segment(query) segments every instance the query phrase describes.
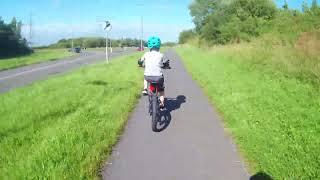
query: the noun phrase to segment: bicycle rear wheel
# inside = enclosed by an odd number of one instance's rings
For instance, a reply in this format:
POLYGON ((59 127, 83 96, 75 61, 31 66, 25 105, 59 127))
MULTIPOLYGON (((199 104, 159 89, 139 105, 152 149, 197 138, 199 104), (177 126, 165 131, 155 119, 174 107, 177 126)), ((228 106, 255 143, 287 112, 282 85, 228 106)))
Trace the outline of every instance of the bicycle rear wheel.
POLYGON ((149 94, 148 99, 149 103, 148 106, 149 110, 148 108, 149 112, 148 110, 150 116, 152 116, 152 96, 153 95, 149 94))
POLYGON ((158 117, 159 110, 159 106, 158 99, 157 95, 154 94, 152 97, 152 130, 155 132, 157 132, 157 124, 159 116, 158 117))

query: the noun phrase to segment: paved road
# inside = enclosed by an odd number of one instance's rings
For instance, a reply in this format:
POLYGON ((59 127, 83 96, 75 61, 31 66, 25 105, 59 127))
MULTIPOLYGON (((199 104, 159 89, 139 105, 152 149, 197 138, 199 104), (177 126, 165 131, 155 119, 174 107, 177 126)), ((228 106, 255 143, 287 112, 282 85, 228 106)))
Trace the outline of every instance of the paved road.
MULTIPOLYGON (((66 72, 71 70, 85 65, 92 64, 103 61, 105 59, 105 55, 103 51, 98 51, 94 52, 84 52, 77 56, 55 61, 43 62, 44 63, 30 65, 10 70, 0 71, 0 93, 6 92, 14 88, 21 87, 36 81, 47 79, 49 76, 66 72)), ((111 58, 122 55, 127 54, 134 50, 130 49, 128 51, 122 52, 118 51, 110 54, 111 58)))
POLYGON ((164 125, 168 125, 166 129, 159 133, 155 133, 151 131, 151 120, 147 113, 147 98, 143 97, 138 104, 127 125, 125 132, 117 146, 115 147, 110 159, 106 164, 102 173, 103 179, 110 180, 227 180, 233 180, 249 179, 249 175, 240 159, 235 147, 229 136, 224 133, 222 123, 198 85, 194 82, 186 71, 180 59, 173 51, 169 51, 167 55, 171 61, 172 70, 168 70, 165 74, 166 93, 168 98, 167 105, 169 111, 165 116, 167 119, 164 125))

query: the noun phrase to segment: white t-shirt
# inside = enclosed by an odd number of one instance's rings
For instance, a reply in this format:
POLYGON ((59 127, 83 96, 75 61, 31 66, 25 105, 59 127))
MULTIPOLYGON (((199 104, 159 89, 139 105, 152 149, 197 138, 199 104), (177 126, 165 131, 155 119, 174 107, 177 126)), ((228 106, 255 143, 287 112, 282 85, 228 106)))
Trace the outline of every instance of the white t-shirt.
POLYGON ((141 59, 143 61, 144 61, 145 66, 145 70, 144 75, 147 76, 161 76, 163 75, 162 68, 161 68, 163 64, 163 54, 157 51, 153 51, 149 52, 146 52, 141 59))

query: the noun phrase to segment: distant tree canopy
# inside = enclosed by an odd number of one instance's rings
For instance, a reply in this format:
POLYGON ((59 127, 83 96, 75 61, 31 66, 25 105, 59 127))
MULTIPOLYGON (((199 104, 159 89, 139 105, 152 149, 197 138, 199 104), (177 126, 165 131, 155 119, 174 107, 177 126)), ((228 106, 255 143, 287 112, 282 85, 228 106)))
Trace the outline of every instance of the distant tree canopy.
MULTIPOLYGON (((294 10, 290 10, 287 3, 287 0, 284 0, 283 8, 277 8, 273 0, 194 0, 189 7, 190 13, 193 18, 193 21, 195 25, 195 30, 190 30, 181 32, 179 40, 179 43, 185 43, 188 38, 192 38, 196 35, 201 38, 212 44, 223 44, 244 41, 249 41, 252 37, 256 37, 264 33, 272 28, 277 28, 273 25, 277 23, 279 26, 281 20, 287 20, 291 22, 292 17, 297 16, 302 16, 301 12, 294 10)), ((310 8, 305 1, 302 5, 302 11, 311 16, 318 16, 319 12, 319 7, 316 0, 313 0, 310 8)), ((309 18, 307 22, 315 23, 317 18, 309 18)), ((286 21, 281 22, 285 25, 286 21)))
POLYGON ((26 54, 32 52, 31 48, 28 47, 26 39, 22 38, 21 33, 22 22, 21 21, 17 22, 16 18, 13 18, 11 22, 7 24, 3 21, 1 17, 0 18, 0 57, 4 57, 15 56, 26 54))
POLYGON ((173 42, 166 42, 162 44, 162 46, 166 46, 171 47, 175 46, 177 43, 173 42))
POLYGON ((179 36, 179 43, 181 44, 185 43, 190 39, 196 36, 196 33, 192 30, 184 30, 186 31, 182 31, 179 36))
POLYGON ((317 9, 318 7, 317 0, 312 0, 312 4, 311 9, 317 9))
POLYGON ((208 16, 215 11, 222 2, 222 0, 194 0, 192 4, 189 7, 190 13, 193 18, 193 21, 196 26, 196 31, 199 32, 204 24, 205 22, 206 17, 208 16))
POLYGON ((288 0, 284 0, 284 4, 283 7, 282 5, 283 9, 288 10, 289 8, 287 1, 288 0))
MULTIPOLYGON (((73 43, 74 47, 91 48, 101 47, 105 47, 106 45, 106 39, 103 37, 83 37, 81 38, 77 38, 73 39, 73 43)), ((136 47, 140 46, 141 42, 141 40, 137 39, 133 39, 128 38, 124 39, 111 39, 111 43, 112 47, 127 47, 136 46, 136 47)), ((72 44, 72 39, 62 39, 57 42, 57 43, 50 45, 49 44, 49 48, 71 48, 72 44)), ((143 41, 143 46, 145 43, 145 41, 143 41)), ((110 39, 109 42, 110 44, 110 39)))

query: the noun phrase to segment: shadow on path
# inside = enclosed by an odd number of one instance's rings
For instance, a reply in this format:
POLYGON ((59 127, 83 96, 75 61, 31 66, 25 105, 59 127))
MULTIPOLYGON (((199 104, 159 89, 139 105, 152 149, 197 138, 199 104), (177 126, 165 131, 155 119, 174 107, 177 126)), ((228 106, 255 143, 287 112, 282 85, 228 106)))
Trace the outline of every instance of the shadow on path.
POLYGON ((166 108, 162 111, 160 113, 160 118, 157 125, 157 129, 156 132, 161 132, 165 130, 170 124, 172 118, 171 117, 171 112, 176 110, 179 109, 180 109, 181 105, 182 104, 186 102, 186 98, 184 95, 180 95, 175 98, 166 98, 165 102, 165 106, 166 108))

